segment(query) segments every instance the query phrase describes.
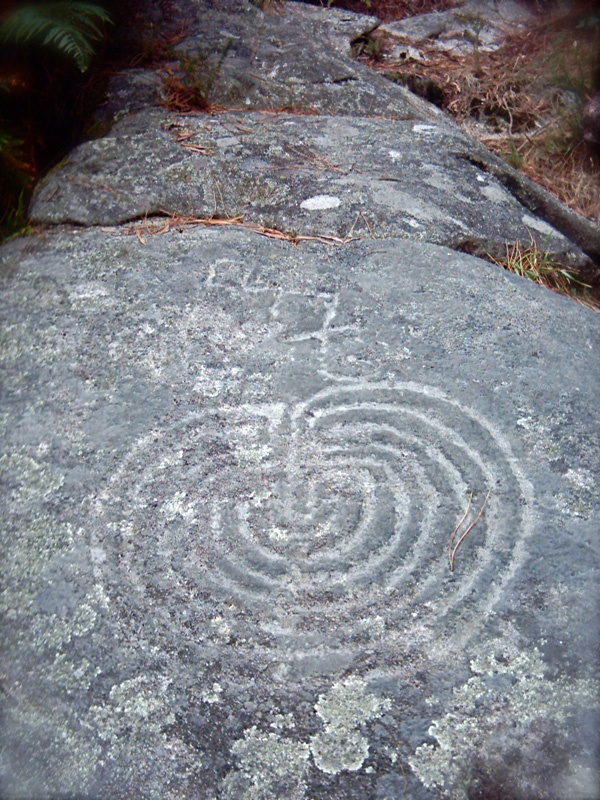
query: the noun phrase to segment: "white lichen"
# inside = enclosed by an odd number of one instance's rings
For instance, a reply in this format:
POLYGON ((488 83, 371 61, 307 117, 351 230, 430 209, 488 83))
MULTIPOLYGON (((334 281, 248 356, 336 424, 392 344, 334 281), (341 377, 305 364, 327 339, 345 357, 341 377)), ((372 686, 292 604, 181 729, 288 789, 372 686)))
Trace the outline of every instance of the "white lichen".
POLYGON ((201 692, 201 697, 203 701, 209 704, 213 704, 221 702, 222 698, 222 694, 223 690, 221 686, 218 682, 213 682, 211 689, 206 689, 201 692))
POLYGON ((245 732, 244 737, 236 741, 232 747, 232 752, 239 760, 238 768, 227 775, 223 782, 224 797, 238 800, 243 797, 247 800, 278 800, 284 796, 290 800, 302 797, 304 793, 304 776, 310 753, 308 745, 271 733, 263 733, 253 726, 245 732))
POLYGON ((174 495, 163 503, 159 513, 164 515, 168 521, 172 521, 179 517, 189 524, 196 522, 195 513, 196 515, 195 503, 186 500, 187 496, 187 491, 176 491, 174 495))
MULTIPOLYGON (((238 766, 228 774, 223 783, 224 797, 233 800, 279 800, 284 797, 288 800, 304 798, 304 778, 311 754, 317 768, 329 774, 336 774, 342 770, 356 771, 361 769, 369 754, 369 741, 359 726, 379 717, 391 704, 389 700, 368 692, 365 681, 351 678, 333 685, 329 692, 320 696, 314 707, 324 726, 323 730, 312 736, 307 743, 271 732, 263 732, 253 726, 232 746, 232 752, 238 759, 238 766)), ((271 727, 279 731, 285 728, 293 731, 295 724, 291 715, 275 714, 271 727)))
POLYGON ((538 720, 549 721, 559 728, 575 708, 587 708, 599 705, 599 688, 596 682, 581 679, 569 681, 564 679, 550 680, 546 677, 544 664, 537 649, 527 652, 508 645, 498 660, 492 653, 487 653, 471 661, 472 676, 465 684, 454 691, 452 709, 443 717, 433 721, 428 734, 436 740, 436 745, 426 743, 418 747, 409 762, 414 772, 426 786, 451 792, 451 796, 457 800, 466 800, 474 761, 478 754, 485 753, 492 758, 496 742, 518 742, 519 733, 538 720))
POLYGON ((64 480, 63 476, 55 474, 26 454, 19 453, 0 456, 0 474, 4 473, 8 486, 16 482, 16 486, 10 493, 10 498, 21 503, 38 501, 47 497, 62 486, 64 480))
POLYGON ((315 763, 321 770, 329 774, 334 774, 343 770, 356 771, 360 769, 370 753, 368 739, 359 731, 359 726, 366 722, 379 717, 390 705, 390 701, 379 697, 367 691, 365 682, 359 679, 349 679, 343 682, 336 683, 326 695, 321 695, 315 707, 317 713, 324 723, 324 730, 311 737, 310 746, 315 763))

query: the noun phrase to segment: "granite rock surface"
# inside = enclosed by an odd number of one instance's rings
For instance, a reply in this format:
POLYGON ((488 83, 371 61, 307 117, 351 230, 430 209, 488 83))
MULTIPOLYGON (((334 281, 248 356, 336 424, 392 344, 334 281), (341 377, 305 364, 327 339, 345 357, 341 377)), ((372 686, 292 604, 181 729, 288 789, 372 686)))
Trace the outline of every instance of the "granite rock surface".
POLYGON ((519 202, 477 157, 476 149, 459 130, 422 122, 326 116, 277 115, 228 113, 196 118, 148 108, 117 123, 109 136, 82 144, 38 189, 31 213, 35 222, 110 225, 162 214, 208 218, 235 219, 292 234, 343 238, 365 234, 376 238, 397 236, 447 245, 458 249, 504 256, 506 241, 528 241, 529 236, 546 250, 576 264, 588 263, 583 253, 554 228, 519 202))
MULTIPOLYGON (((472 51, 476 48, 482 51, 490 51, 498 48, 504 39, 507 30, 512 29, 533 18, 531 11, 514 0, 465 0, 449 10, 441 12, 437 11, 410 17, 400 21, 392 22, 380 26, 381 30, 414 43, 426 41, 436 48, 459 55, 472 51)), ((402 45, 396 45, 398 54, 402 53, 402 45)))
MULTIPOLYGON (((150 74, 119 75, 101 113, 115 120, 105 137, 82 144, 41 184, 32 208, 37 230, 0 248, 2 407, 2 606, 0 796, 9 800, 277 800, 360 800, 600 797, 598 581, 600 317, 597 313, 464 252, 537 237, 571 262, 588 263, 596 230, 559 205, 546 205, 427 104, 388 83, 371 117, 362 104, 372 78, 348 57, 349 42, 374 21, 289 3, 278 15, 241 3, 197 4, 186 47, 226 32, 239 60, 262 48, 247 111, 180 115, 161 108, 150 74), (312 75, 295 59, 303 40, 318 75, 355 71, 359 79, 327 84, 320 114, 261 113, 259 106, 289 88, 318 108, 312 75), (147 88, 147 105, 130 106, 129 79, 147 88)), ((214 91, 223 104, 239 65, 233 63, 214 91)))

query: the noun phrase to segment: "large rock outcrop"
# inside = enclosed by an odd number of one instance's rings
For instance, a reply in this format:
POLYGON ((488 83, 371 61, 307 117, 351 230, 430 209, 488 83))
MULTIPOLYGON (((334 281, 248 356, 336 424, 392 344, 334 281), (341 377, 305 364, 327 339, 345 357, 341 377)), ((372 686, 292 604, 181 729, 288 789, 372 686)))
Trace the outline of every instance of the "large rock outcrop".
POLYGON ((572 263, 587 264, 595 229, 555 204, 589 239, 572 238, 523 194, 510 191, 509 171, 434 110, 351 62, 342 36, 355 37, 365 20, 291 4, 273 16, 243 3, 199 3, 186 48, 227 35, 235 43, 213 92, 222 104, 241 73, 253 82, 236 101, 252 110, 180 115, 158 107, 151 74, 119 75, 101 115, 117 119, 105 137, 83 144, 41 184, 33 205, 36 233, 7 243, 0 250, 2 294, 2 661, 1 795, 8 800, 143 798, 147 800, 326 800, 599 797, 598 748, 598 408, 600 315, 462 251, 535 238, 572 263), (259 113, 259 105, 281 106, 283 91, 327 114, 259 113), (130 107, 130 86, 144 84, 147 107, 130 107))

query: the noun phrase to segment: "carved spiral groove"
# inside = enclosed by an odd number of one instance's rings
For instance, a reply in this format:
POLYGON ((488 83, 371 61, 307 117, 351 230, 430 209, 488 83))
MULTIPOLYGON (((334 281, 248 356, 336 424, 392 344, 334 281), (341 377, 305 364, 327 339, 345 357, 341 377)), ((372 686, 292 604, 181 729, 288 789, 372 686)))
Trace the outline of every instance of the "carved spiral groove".
POLYGON ((112 481, 115 488, 125 474, 133 478, 125 497, 118 498, 114 509, 120 538, 121 569, 143 595, 169 609, 203 596, 223 596, 249 608, 297 614, 319 626, 365 614, 373 603, 388 595, 403 613, 443 615, 464 604, 479 613, 492 607, 524 556, 523 544, 531 527, 531 489, 504 439, 482 416, 435 389, 415 384, 366 384, 329 388, 290 408, 278 404, 215 409, 210 413, 191 415, 143 439, 112 481), (489 491, 489 503, 455 556, 455 572, 449 571, 448 544, 472 493, 472 506, 464 525, 472 521, 489 491))

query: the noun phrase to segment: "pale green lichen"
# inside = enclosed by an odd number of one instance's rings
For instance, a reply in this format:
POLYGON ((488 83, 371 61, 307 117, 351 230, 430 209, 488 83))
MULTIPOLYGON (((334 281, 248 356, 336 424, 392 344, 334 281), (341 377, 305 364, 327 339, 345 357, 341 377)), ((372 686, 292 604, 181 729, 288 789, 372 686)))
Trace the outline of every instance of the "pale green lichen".
MULTIPOLYGON (((559 410, 551 415, 539 418, 526 414, 516 420, 530 452, 548 462, 562 460, 569 451, 580 453, 581 449, 575 436, 569 432, 569 415, 559 410)), ((571 467, 563 475, 564 489, 555 493, 554 498, 558 509, 567 516, 588 519, 593 512, 594 506, 596 482, 593 470, 571 467)))
MULTIPOLYGON (((314 708, 324 724, 324 729, 310 738, 307 744, 271 732, 267 733, 260 731, 254 726, 245 732, 244 737, 233 744, 232 751, 239 759, 239 766, 226 777, 223 784, 226 798, 252 800, 292 800, 303 797, 305 771, 312 755, 315 765, 324 772, 334 775, 343 770, 354 771, 360 770, 369 754, 369 741, 360 729, 361 725, 379 717, 390 705, 390 701, 367 691, 367 685, 363 680, 351 678, 333 685, 329 692, 320 696, 314 708)), ((295 726, 291 715, 275 714, 271 728, 293 730, 295 726)))
POLYGON ((92 669, 90 663, 85 659, 81 660, 76 666, 64 653, 58 653, 55 658, 53 663, 46 669, 46 678, 52 685, 59 686, 70 694, 88 690, 93 676, 98 674, 99 668, 92 669))
POLYGON ((579 469, 568 469, 564 476, 569 485, 569 491, 557 495, 557 504, 562 512, 577 517, 587 518, 593 513, 596 496, 596 478, 591 472, 579 469))
POLYGON ((42 500, 61 487, 64 481, 64 476, 54 474, 41 464, 37 462, 28 455, 21 453, 12 453, 0 457, 0 477, 9 486, 14 486, 9 496, 11 500, 21 503, 32 502, 42 500))
POLYGON ((166 515, 165 516, 168 521, 172 521, 180 517, 190 524, 196 522, 196 512, 195 503, 187 501, 187 491, 176 491, 174 495, 163 503, 159 513, 166 515))
POLYGON ((266 461, 272 454, 272 448, 267 445, 260 445, 255 447, 240 447, 236 448, 236 456, 241 463, 256 464, 260 464, 266 461))
POLYGON ((209 704, 214 704, 218 703, 222 701, 222 694, 223 690, 221 686, 218 682, 213 682, 211 689, 206 689, 201 692, 201 697, 203 701, 209 704))
POLYGON ((292 800, 303 797, 305 785, 303 779, 308 762, 310 750, 307 744, 282 737, 274 733, 264 733, 251 726, 242 739, 234 743, 231 752, 239 758, 239 768, 229 773, 223 781, 224 797, 234 800, 278 800, 284 797, 292 800))
POLYGON ((3 729, 7 735, 5 741, 23 742, 23 751, 29 755, 26 760, 14 761, 20 755, 10 748, 0 751, 0 772, 3 777, 3 789, 11 800, 29 800, 33 798, 63 795, 66 785, 74 795, 85 795, 97 763, 101 756, 101 749, 98 744, 82 735, 70 716, 66 718, 54 710, 48 712, 37 702, 30 702, 28 697, 17 694, 7 706, 3 722, 3 729), (43 766, 38 763, 38 755, 43 753, 43 766))
MULTIPOLYGON (((174 710, 176 703, 170 691, 171 682, 169 678, 142 674, 113 685, 105 704, 92 706, 83 722, 84 727, 94 733, 105 745, 104 756, 126 786, 134 786, 136 791, 149 800, 163 800, 165 785, 185 785, 187 780, 194 782, 200 773, 202 766, 197 750, 184 742, 170 730, 176 721, 174 710)), ((190 796, 183 787, 180 793, 173 791, 172 798, 182 798, 190 796)))
POLYGON ((232 625, 220 615, 217 615, 212 618, 210 623, 212 628, 215 630, 219 638, 229 641, 232 635, 233 631, 232 625))
MULTIPOLYGON (((0 362, 13 367, 14 363, 27 354, 31 354, 48 363, 59 358, 62 354, 63 343, 57 328, 53 326, 41 331, 21 323, 4 326, 0 333, 0 362)), ((11 372, 11 381, 19 380, 23 377, 23 373, 11 372)))
POLYGON ((596 477, 589 472, 584 470, 568 469, 564 477, 573 485, 590 491, 594 491, 596 487, 596 477))
POLYGON ((528 413, 528 409, 523 409, 523 415, 517 419, 516 423, 533 452, 549 460, 557 458, 562 454, 560 444, 553 436, 553 430, 559 430, 565 423, 565 418, 559 414, 549 417, 537 418, 528 413))
POLYGON ((47 626, 38 644, 47 647, 59 647, 72 641, 73 638, 81 637, 87 634, 94 628, 97 618, 97 611, 89 603, 81 603, 69 617, 54 615, 50 617, 51 623, 47 626))
POLYGON ((315 735, 311 739, 311 751, 316 764, 319 769, 328 774, 336 774, 342 770, 353 771, 360 770, 369 754, 369 740, 357 730, 348 730, 341 728, 328 727, 325 731, 315 735))
POLYGON ((378 717, 390 706, 390 701, 367 692, 365 682, 359 679, 349 679, 343 682, 336 683, 327 695, 321 695, 315 707, 317 713, 325 724, 324 730, 311 738, 311 751, 316 764, 322 771, 331 774, 344 770, 356 771, 361 768, 369 753, 369 741, 359 730, 360 725, 378 717))
POLYGON ((296 728, 295 721, 293 715, 288 713, 289 714, 274 714, 271 722, 269 726, 275 730, 292 729, 296 728))
POLYGON ((27 342, 31 333, 22 322, 21 324, 4 325, 0 333, 0 362, 7 364, 15 361, 22 355, 23 349, 23 344, 27 342))
POLYGON ((387 626, 386 621, 382 616, 377 615, 373 617, 367 617, 359 619, 359 625, 370 638, 379 639, 385 634, 387 626))
MULTIPOLYGON (((67 523, 58 523, 47 514, 36 514, 21 525, 18 536, 11 538, 10 549, 5 545, 6 555, 3 565, 5 588, 12 595, 10 579, 14 580, 14 585, 20 587, 14 592, 23 592, 22 599, 17 603, 13 599, 6 599, 8 613, 11 609, 11 601, 13 602, 12 611, 23 611, 23 603, 28 604, 28 599, 37 589, 36 582, 43 570, 58 553, 64 552, 72 546, 74 541, 73 527, 67 523)), ((3 603, 0 598, 0 608, 3 603)))
POLYGON ((550 721, 559 729, 574 709, 598 706, 600 697, 598 682, 581 679, 568 681, 564 679, 549 680, 545 674, 545 665, 536 649, 526 652, 508 644, 503 650, 500 659, 489 653, 472 660, 471 669, 474 674, 465 684, 454 691, 453 708, 443 718, 435 720, 428 733, 437 740, 437 745, 425 744, 418 747, 409 761, 414 772, 426 786, 447 791, 457 800, 467 800, 474 760, 483 754, 492 759, 498 746, 518 746, 519 733, 538 720, 550 721))
MULTIPOLYGON (((0 598, 0 610, 6 626, 5 635, 6 642, 25 649, 44 649, 47 645, 54 646, 68 640, 71 636, 66 634, 70 620, 39 613, 39 593, 48 587, 47 569, 54 559, 69 551, 74 542, 74 533, 71 525, 58 523, 46 514, 38 514, 23 522, 17 536, 11 536, 10 546, 4 541, 4 549, 7 553, 3 567, 4 583, 0 598), (61 631, 52 631, 56 624, 61 631)), ((75 618, 76 626, 83 621, 79 618, 75 618)), ((6 537, 0 535, 0 541, 6 537)))
POLYGON ((124 736, 133 739, 137 737, 146 738, 159 735, 163 727, 174 722, 174 715, 165 709, 164 700, 165 685, 155 685, 145 676, 138 676, 111 687, 108 702, 102 706, 93 706, 90 710, 90 716, 94 723, 94 727, 101 739, 114 745, 118 745, 124 736))

